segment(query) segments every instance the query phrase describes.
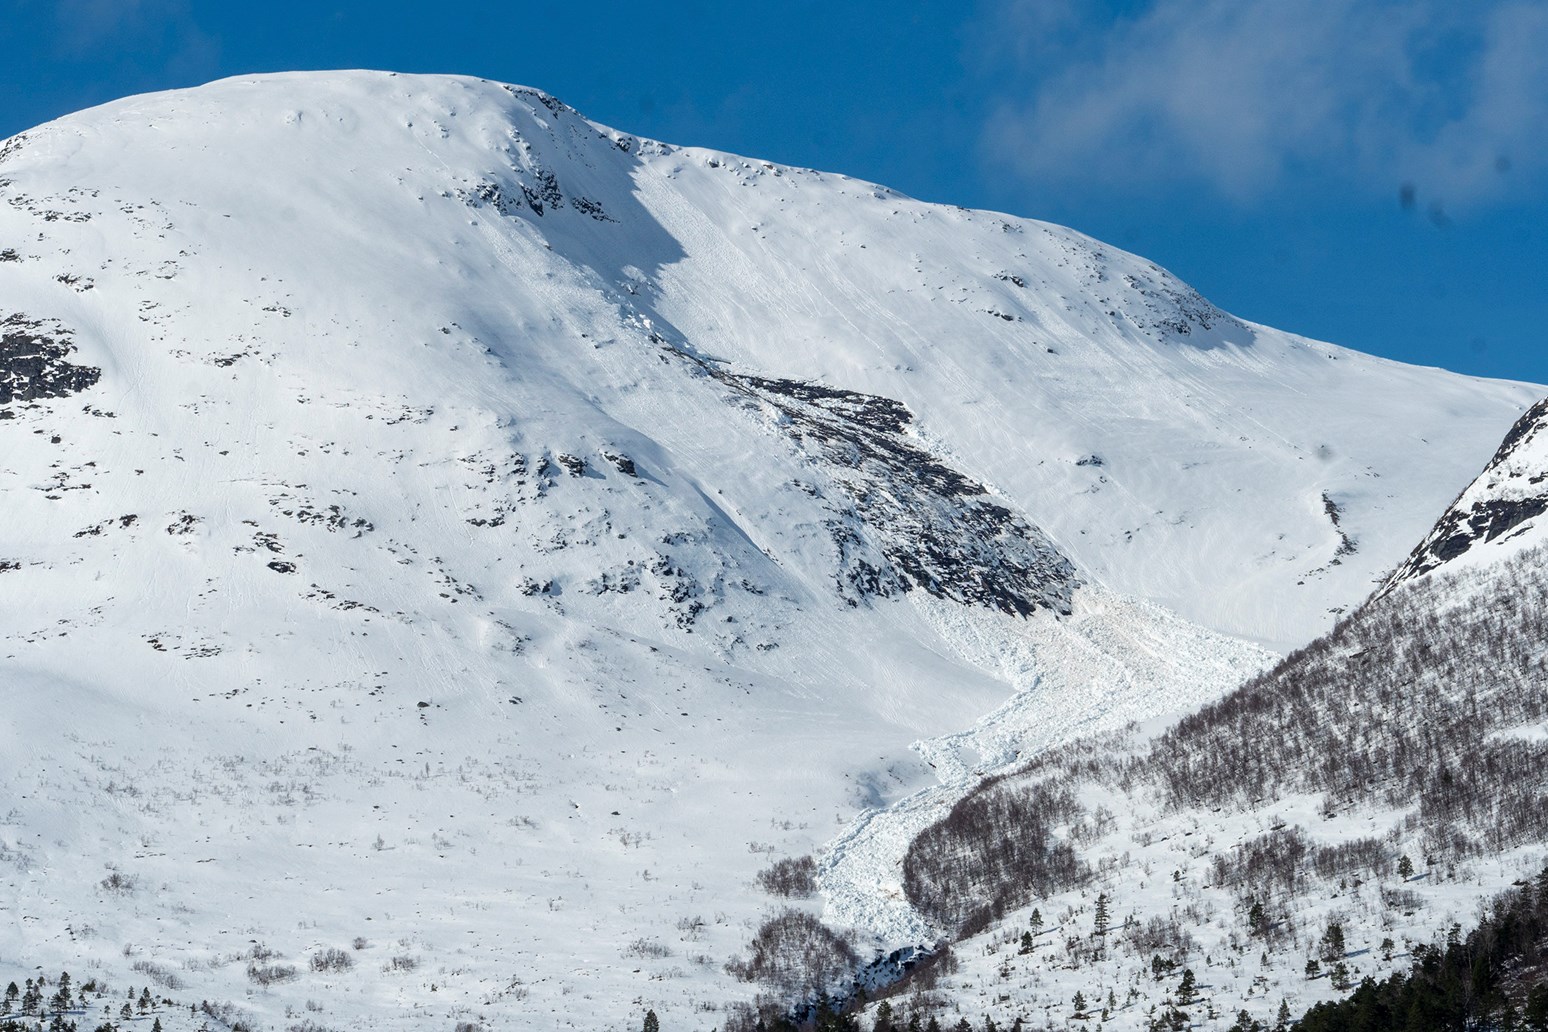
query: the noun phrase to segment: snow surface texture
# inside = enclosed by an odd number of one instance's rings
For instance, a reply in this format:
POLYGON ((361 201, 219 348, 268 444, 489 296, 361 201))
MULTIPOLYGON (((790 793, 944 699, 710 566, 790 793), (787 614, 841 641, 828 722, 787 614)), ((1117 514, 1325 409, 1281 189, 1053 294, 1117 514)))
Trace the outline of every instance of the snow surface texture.
POLYGON ((1486 468, 1442 516, 1428 536, 1393 575, 1382 590, 1449 565, 1460 567, 1489 564, 1548 541, 1548 522, 1540 518, 1548 511, 1548 399, 1535 405, 1517 421, 1486 468))
POLYGON ((1007 770, 1044 749, 1190 709, 1221 696, 1270 663, 1272 656, 1250 645, 1196 628, 1155 606, 1093 588, 1082 593, 1073 619, 1029 621, 1014 629, 985 619, 972 609, 927 607, 943 636, 980 667, 994 671, 1019 690, 1007 702, 964 731, 915 743, 940 781, 886 808, 866 811, 828 847, 822 862, 821 882, 830 923, 866 930, 877 953, 946 939, 949 930, 935 927, 907 903, 901 883, 901 863, 914 837, 987 775, 1007 770))
MULTIPOLYGON (((1313 1003, 1340 998, 1364 976, 1381 978, 1408 965, 1414 943, 1439 940, 1452 927, 1469 928, 1484 901, 1534 876, 1548 860, 1540 830, 1545 768, 1539 755, 1489 750, 1540 747, 1548 738, 1543 716, 1543 569, 1548 547, 1531 522, 1548 463, 1540 436, 1548 411, 1548 401, 1534 406, 1506 435, 1494 458, 1399 572, 1341 628, 1234 695, 1243 703, 1209 735, 1204 716, 1175 743, 1150 736, 1166 720, 1117 728, 1100 717, 1060 751, 1058 734, 1033 725, 1017 734, 1034 763, 989 750, 994 759, 863 819, 827 855, 848 895, 829 890, 837 911, 851 900, 873 912, 855 921, 880 930, 881 948, 942 933, 910 908, 900 886, 902 858, 917 834, 992 777, 1012 785, 1065 764, 1083 812, 1061 831, 1094 876, 1072 889, 1052 892, 954 944, 953 962, 929 1009, 973 1017, 990 1013, 1004 1026, 1019 1018, 1052 1027, 1096 1019, 1109 1028, 1151 1029, 1160 1010, 1180 1004, 1194 1026, 1226 1028, 1241 1009, 1268 1026, 1285 1006, 1296 1016, 1313 1003), (1374 774, 1398 740, 1427 742, 1425 764, 1487 770, 1477 799, 1374 774), (1318 792, 1317 759, 1288 762, 1279 738, 1308 735, 1301 723, 1325 730, 1317 755, 1343 747, 1368 766, 1367 781, 1318 792), (1193 768, 1173 767, 1167 781, 1185 787, 1180 797, 1157 791, 1156 769, 1178 750, 1193 768), (1198 969, 1201 992, 1191 1000, 1178 991, 1178 970, 1198 969), (1331 958, 1318 937, 1336 923, 1348 940, 1331 958), (1296 711, 1286 725, 1248 715, 1275 712, 1296 711), (1429 868, 1415 875, 1396 860, 1410 854, 1429 868), (1321 952, 1325 967, 1313 973, 1302 963, 1321 952), (1364 630, 1367 619, 1410 632, 1364 630), (1112 931, 1098 928, 1098 894, 1112 931), (1231 748, 1254 755, 1252 763, 1228 758, 1231 748), (1453 719, 1459 731, 1429 735, 1453 719), (1254 903, 1270 916, 1253 926, 1254 903), (1176 965, 1157 972, 1156 956, 1176 965)), ((1182 670, 1209 671, 1208 654, 1172 654, 1182 670)), ((1110 665, 1136 651, 1107 641, 1097 654, 1110 665)), ((1063 675, 1082 670, 1067 654, 1045 665, 1063 675)), ((1079 630, 1080 617, 1057 626, 1079 630)))
MULTIPOLYGON (((1074 786, 1085 813, 1059 833, 1074 844, 1094 875, 1079 887, 1050 894, 953 944, 954 968, 932 994, 944 1028, 962 1014, 976 1023, 988 1013, 1004 1028, 1019 1016, 1038 1028, 1100 1023, 1110 1029, 1146 1029, 1173 1002, 1184 1007, 1192 1027, 1227 1029, 1242 1010, 1271 1026, 1283 1002, 1297 1018, 1312 1004, 1346 996, 1332 968, 1341 964, 1349 986, 1409 968, 1415 943, 1437 943, 1457 924, 1464 933, 1476 923, 1482 902, 1540 873, 1548 858, 1541 838, 1457 858, 1431 860, 1418 805, 1350 804, 1323 792, 1272 792, 1245 805, 1170 805, 1164 794, 1147 790, 1143 762, 1133 783, 1106 776, 1078 776, 1074 786), (1380 864, 1329 865, 1292 854, 1296 838, 1306 850, 1375 845, 1380 864), (1323 931, 1337 922, 1346 945, 1313 976, 1304 965, 1319 954, 1323 931), (1277 862, 1294 872, 1295 889, 1268 885, 1263 871, 1277 862), (1286 848, 1251 864, 1244 858, 1283 831, 1286 848), (1193 969, 1201 991, 1191 1003, 1178 992, 1182 969, 1193 969), (1248 917, 1254 899, 1267 908, 1273 928, 1255 932, 1248 917), (1097 896, 1105 895, 1111 930, 1105 938, 1097 934, 1097 896), (1089 1004, 1089 1014, 1078 1016, 1072 1003, 1079 992, 1089 1004), (1151 966, 1156 955, 1176 966, 1158 973, 1151 966), (1032 935, 1032 950, 1022 948, 1022 934, 1032 935), (1409 856, 1411 874, 1394 861, 1409 856)), ((1371 601, 1370 606, 1407 606, 1411 616, 1433 613, 1444 627, 1471 625, 1508 639, 1516 628, 1496 615, 1519 605, 1543 610, 1542 573, 1548 546, 1492 553, 1492 563, 1449 564, 1371 601)), ((1482 699, 1474 724, 1491 739, 1543 743, 1548 727, 1539 720, 1497 726, 1508 707, 1492 705, 1495 694, 1542 690, 1528 671, 1542 667, 1543 641, 1512 640, 1532 656, 1529 666, 1498 671, 1498 654, 1483 649, 1467 669, 1449 672, 1438 686, 1457 710, 1482 699)), ((1429 721, 1412 681, 1369 691, 1382 675, 1356 672, 1365 651, 1336 645, 1360 700, 1344 702, 1355 712, 1364 710, 1369 724, 1429 721)), ((1144 756, 1151 750, 1149 728, 1082 738, 1053 764, 1144 756)), ((1511 771, 1512 788, 1543 798, 1542 767, 1535 778, 1511 771)), ((928 819, 939 818, 961 794, 941 792, 928 819)), ((1389 643, 1395 651, 1428 647, 1417 639, 1389 643)), ((1467 757, 1441 753, 1434 763, 1466 763, 1467 757)), ((1352 751, 1370 747, 1350 737, 1352 751)), ((908 996, 893 1002, 906 1012, 908 996)))
POLYGON ((767 905, 750 883, 772 856, 808 853, 843 833, 824 868, 835 911, 886 934, 909 916, 860 898, 885 884, 902 825, 863 844, 851 821, 935 781, 924 755, 949 779, 1041 743, 1216 695, 1271 647, 1305 642, 1401 556, 1538 392, 1386 362, 1240 322, 1151 264, 1055 226, 915 202, 871 183, 642 140, 595 125, 542 92, 469 79, 333 73, 238 79, 105 105, 0 144, 0 493, 0 661, 9 701, 0 768, 13 800, 0 832, 0 960, 15 978, 39 964, 224 1005, 227 1022, 419 1027, 480 1020, 531 1027, 627 1027, 648 1004, 678 1027, 709 1027, 735 986, 721 970, 767 905), (308 958, 337 947, 352 967, 309 969, 308 958))

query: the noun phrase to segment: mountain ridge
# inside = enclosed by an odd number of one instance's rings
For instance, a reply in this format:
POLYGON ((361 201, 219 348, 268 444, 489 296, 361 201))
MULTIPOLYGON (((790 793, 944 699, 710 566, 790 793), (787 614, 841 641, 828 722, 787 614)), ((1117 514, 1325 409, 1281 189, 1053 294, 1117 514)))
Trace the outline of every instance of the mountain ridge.
POLYGON ((1435 526, 1381 589, 1387 591, 1404 581, 1423 576, 1451 564, 1497 561, 1500 555, 1536 544, 1543 537, 1534 520, 1548 510, 1548 476, 1548 398, 1535 404, 1515 423, 1486 467, 1440 518, 1435 526))
MULTIPOLYGON (((411 184, 404 173, 359 164, 356 177, 388 180, 369 209, 447 240, 450 259, 473 248, 497 265, 531 246, 559 245, 586 288, 639 328, 695 355, 715 354, 746 374, 814 382, 897 400, 919 415, 919 428, 970 465, 963 473, 1008 497, 1048 497, 1048 512, 1030 514, 1080 564, 1124 590, 1162 602, 1210 625, 1283 648, 1306 639, 1336 606, 1395 564, 1397 555, 1336 554, 1344 541, 1321 510, 1324 491, 1340 505, 1349 538, 1375 548, 1365 524, 1401 518, 1411 540, 1447 497, 1416 506, 1371 477, 1388 465, 1414 484, 1441 456, 1416 464, 1390 449, 1378 460, 1350 422, 1382 376, 1413 376, 1404 367, 1281 336, 1223 315, 1155 266, 1056 227, 913 202, 882 187, 707 151, 677 149, 593 125, 544 94, 482 82, 395 75, 304 75, 222 81, 204 89, 121 102, 92 112, 92 139, 148 116, 189 166, 210 161, 207 122, 222 125, 219 147, 256 168, 300 146, 308 161, 290 180, 306 183, 327 151, 369 135, 373 153, 430 165, 430 182, 411 184), (1187 474, 1210 454, 1252 492, 1307 479, 1296 467, 1309 461, 1327 469, 1311 498, 1275 489, 1272 508, 1286 523, 1223 565, 1317 600, 1272 614, 1216 571, 1208 542, 1242 534, 1214 523, 1209 511, 1232 511, 1232 492, 1187 474), (1167 427, 1177 442, 1155 473, 1119 462, 1147 427, 1167 427), (941 306, 966 307, 976 346, 943 353, 935 325, 955 337, 967 328, 941 306), (1315 410, 1286 423, 1270 401, 1289 389, 1315 410), (444 173, 426 148, 451 144, 469 172, 444 173), (975 270, 970 280, 925 257, 924 243, 975 270), (826 215, 840 200, 864 219, 850 228, 826 215), (444 208, 435 201, 461 203, 473 218, 459 231, 444 208), (771 220, 797 202, 812 208, 807 221, 771 220), (941 416, 984 405, 994 409, 990 421, 941 416), (985 231, 1018 244, 996 256, 985 231), (1023 446, 1039 458, 1030 464, 1005 460, 1023 446), (423 194, 406 206, 390 195, 404 188, 423 194), (939 369, 930 377, 908 372, 927 359, 939 369), (737 225, 742 202, 763 213, 737 225), (1106 491, 1102 506, 1082 497, 1106 491), (1303 423, 1329 431, 1321 441, 1303 423), (537 238, 516 243, 523 227, 537 238)), ((307 218, 347 242, 370 226, 338 223, 349 195, 322 185, 268 205, 282 215, 301 197, 321 193, 307 218)), ((1412 451, 1454 448, 1411 426, 1414 416, 1395 404, 1372 414, 1412 451)), ((79 116, 28 136, 11 162, 42 146, 77 147, 79 116)), ((335 278, 343 267, 368 277, 388 271, 347 246, 314 273, 335 278)), ((161 189, 193 195, 232 178, 221 159, 194 184, 163 176, 161 189)), ((35 205, 43 219, 84 215, 63 202, 35 205)), ((490 312, 480 346, 508 333, 504 317, 490 312)), ((1404 388, 1410 398, 1428 397, 1442 381, 1431 377, 1404 388)), ((253 246, 273 236, 270 222, 253 225, 253 246)), ((552 319, 531 311, 515 325, 539 327, 552 319)), ((425 254, 404 253, 401 269, 420 268, 425 254)), ((1452 414, 1474 407, 1460 396, 1444 403, 1452 414)), ((91 270, 60 270, 85 284, 91 270)))

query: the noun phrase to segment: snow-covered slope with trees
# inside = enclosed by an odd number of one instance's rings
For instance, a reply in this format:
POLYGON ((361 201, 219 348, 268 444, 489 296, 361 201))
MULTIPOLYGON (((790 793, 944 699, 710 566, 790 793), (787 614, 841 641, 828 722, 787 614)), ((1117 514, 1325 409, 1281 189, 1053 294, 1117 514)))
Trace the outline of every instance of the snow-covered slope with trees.
MULTIPOLYGON (((924 793, 869 818, 868 824, 904 823, 914 834, 894 865, 919 924, 893 941, 926 939, 931 931, 954 947, 895 1004, 901 1013, 935 1014, 948 1027, 963 1015, 1051 1024, 1098 1021, 1108 1028, 1280 1028, 1314 1003, 1339 999, 1358 981, 1406 969, 1422 946, 1450 941, 1475 922, 1481 902, 1530 883, 1548 858, 1548 545, 1480 546, 1467 562, 1447 562, 1390 583, 1324 636, 1230 693, 1177 721, 1088 737, 995 770, 963 791, 924 793)), ((1548 455, 1532 453, 1541 404, 1511 430, 1494 461, 1439 527, 1509 491, 1502 484, 1548 476, 1548 455)))
POLYGON ((0 145, 0 679, 8 690, 0 769, 13 798, 0 831, 0 959, 13 973, 71 965, 121 989, 127 980, 250 1026, 489 1023, 621 1028, 651 1004, 681 1027, 717 1025, 721 1000, 744 990, 723 970, 770 902, 751 887, 773 857, 821 853, 837 911, 907 922, 907 911, 854 903, 896 881, 850 831, 860 813, 1077 733, 1197 707, 1264 666, 1261 648, 1306 642, 1402 556, 1535 396, 1530 388, 1397 365, 1238 321, 1146 261, 1044 223, 919 203, 867 182, 639 139, 592 123, 545 93, 478 80, 356 72, 256 77, 121 101, 37 128, 0 145))

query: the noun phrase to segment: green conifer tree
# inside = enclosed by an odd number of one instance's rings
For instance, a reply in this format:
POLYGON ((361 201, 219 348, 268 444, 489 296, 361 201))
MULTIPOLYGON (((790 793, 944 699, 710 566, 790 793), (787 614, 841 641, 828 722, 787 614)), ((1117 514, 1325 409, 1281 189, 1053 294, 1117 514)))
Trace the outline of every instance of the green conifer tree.
POLYGON ((1548 1032, 1548 982, 1539 982, 1530 992, 1522 1015, 1524 1027, 1534 1032, 1548 1032))
POLYGON ((1249 933, 1259 937, 1268 931, 1269 924, 1266 912, 1260 900, 1254 899, 1249 909, 1248 916, 1249 933))
POLYGON ((1346 950, 1345 938, 1341 923, 1337 922, 1330 922, 1325 931, 1319 943, 1319 959, 1325 964, 1333 964, 1339 961, 1345 956, 1346 950))
POLYGON ((1196 977, 1191 969, 1184 969, 1178 990, 1177 997, 1180 1005, 1187 1006, 1196 1001, 1197 994, 1196 977))
POLYGON ((1261 1024, 1255 1021, 1246 1009, 1240 1009, 1235 1021, 1227 1032, 1257 1032, 1262 1028, 1261 1024))

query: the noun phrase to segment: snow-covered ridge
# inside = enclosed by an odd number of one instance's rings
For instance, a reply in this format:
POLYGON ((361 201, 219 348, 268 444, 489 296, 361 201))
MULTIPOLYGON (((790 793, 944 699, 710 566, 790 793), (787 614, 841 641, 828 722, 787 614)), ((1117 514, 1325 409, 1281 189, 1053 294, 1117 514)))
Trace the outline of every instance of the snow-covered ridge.
MULTIPOLYGON (((1085 572, 1213 628, 1283 648, 1306 642, 1402 556, 1395 542, 1416 540, 1538 391, 1406 367, 1244 323, 1221 312, 1154 264, 1054 225, 913 201, 881 186, 711 151, 655 143, 590 122, 544 92, 470 79, 353 72, 241 77, 193 90, 128 99, 51 123, 9 142, 0 173, 9 205, 67 235, 98 236, 106 223, 89 209, 109 189, 127 210, 110 214, 155 241, 197 235, 203 263, 251 270, 255 283, 337 282, 338 289, 305 309, 227 283, 254 308, 294 311, 300 320, 337 316, 448 324, 507 362, 506 343, 559 327, 530 301, 552 293, 547 277, 575 281, 618 320, 744 374, 812 382, 895 400, 917 415, 917 430, 967 476, 1015 503, 1085 572), (475 314, 445 302, 478 284, 495 292, 475 314), (1341 527, 1329 520, 1324 495, 1337 506, 1341 527)), ((85 267, 78 256, 41 277, 83 303, 103 271, 85 267)), ((22 237, 9 237, 13 272, 44 273, 22 237)), ((171 249, 138 274, 165 276, 182 257, 171 249)))
POLYGON ((1548 525, 1538 519, 1548 510, 1548 398, 1536 404, 1518 420, 1481 474, 1438 520, 1434 528, 1393 575, 1383 590, 1452 564, 1465 565, 1496 562, 1548 539, 1548 525))

